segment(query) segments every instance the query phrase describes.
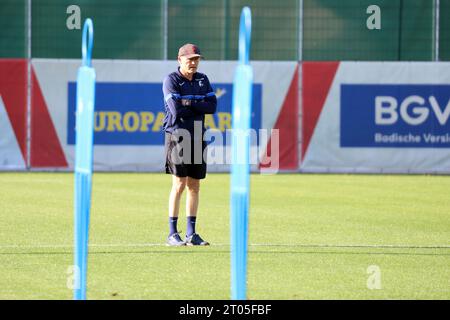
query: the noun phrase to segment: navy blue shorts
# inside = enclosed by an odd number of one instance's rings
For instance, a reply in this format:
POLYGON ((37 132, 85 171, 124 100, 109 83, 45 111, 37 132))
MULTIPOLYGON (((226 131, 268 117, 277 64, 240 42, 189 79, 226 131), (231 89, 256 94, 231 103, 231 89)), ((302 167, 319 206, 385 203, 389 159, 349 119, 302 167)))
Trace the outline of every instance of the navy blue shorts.
POLYGON ((207 166, 203 155, 207 145, 205 141, 195 140, 191 139, 190 144, 190 152, 187 152, 182 148, 187 146, 182 144, 183 138, 177 135, 165 132, 165 148, 166 164, 165 162, 166 173, 174 175, 178 177, 190 177, 196 179, 204 179, 206 176, 207 166))

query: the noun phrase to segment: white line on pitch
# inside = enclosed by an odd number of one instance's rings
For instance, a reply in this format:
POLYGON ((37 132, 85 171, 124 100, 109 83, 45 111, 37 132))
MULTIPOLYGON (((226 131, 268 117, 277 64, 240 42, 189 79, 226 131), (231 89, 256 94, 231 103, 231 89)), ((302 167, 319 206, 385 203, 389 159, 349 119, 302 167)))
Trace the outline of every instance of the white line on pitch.
MULTIPOLYGON (((288 244, 282 244, 254 243, 248 245, 251 247, 291 247, 314 248, 391 248, 414 249, 450 249, 450 245, 408 245, 402 244, 398 245, 386 244, 381 245, 359 244, 294 244, 296 243, 288 244)), ((73 248, 73 245, 55 244, 38 244, 34 245, 0 245, 0 249, 37 249, 50 248, 48 249, 57 248, 73 248)), ((89 244, 89 247, 96 248, 130 247, 128 248, 137 247, 153 247, 166 246, 166 243, 126 243, 122 244, 118 243, 119 244, 89 244)), ((230 246, 230 244, 219 243, 211 245, 218 247, 230 246)))

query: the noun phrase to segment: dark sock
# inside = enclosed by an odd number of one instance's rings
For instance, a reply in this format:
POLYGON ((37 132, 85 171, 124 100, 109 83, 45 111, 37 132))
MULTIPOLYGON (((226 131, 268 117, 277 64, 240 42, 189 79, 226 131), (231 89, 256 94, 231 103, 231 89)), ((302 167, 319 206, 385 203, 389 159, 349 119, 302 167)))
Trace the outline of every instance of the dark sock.
POLYGON ((173 234, 178 232, 177 229, 177 225, 178 217, 169 217, 169 236, 173 234))
POLYGON ((195 233, 196 216, 188 216, 187 219, 187 227, 186 236, 189 236, 195 233))

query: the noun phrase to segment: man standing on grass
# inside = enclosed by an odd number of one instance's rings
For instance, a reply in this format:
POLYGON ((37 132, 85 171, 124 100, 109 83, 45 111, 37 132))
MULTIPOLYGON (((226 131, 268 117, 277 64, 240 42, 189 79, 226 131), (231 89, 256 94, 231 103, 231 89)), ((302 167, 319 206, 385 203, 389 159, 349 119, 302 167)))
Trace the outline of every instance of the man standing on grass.
POLYGON ((167 244, 172 246, 191 245, 210 245, 204 240, 195 232, 195 227, 199 201, 200 180, 205 178, 207 166, 203 156, 206 145, 203 139, 205 114, 212 114, 216 112, 217 100, 214 92, 206 75, 197 71, 202 56, 198 47, 192 44, 185 44, 179 49, 178 56, 179 67, 177 71, 170 74, 163 80, 163 89, 165 105, 164 129, 165 133, 166 173, 172 174, 172 187, 169 198, 169 235, 167 239, 167 244), (186 206, 187 226, 185 241, 182 240, 177 229, 177 224, 182 193, 187 186, 186 206))

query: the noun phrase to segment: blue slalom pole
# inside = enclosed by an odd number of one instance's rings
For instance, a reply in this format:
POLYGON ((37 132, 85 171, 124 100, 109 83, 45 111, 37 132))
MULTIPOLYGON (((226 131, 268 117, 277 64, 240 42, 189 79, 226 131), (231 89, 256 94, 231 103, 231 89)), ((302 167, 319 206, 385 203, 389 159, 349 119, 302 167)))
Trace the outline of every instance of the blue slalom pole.
POLYGON ((234 300, 246 300, 247 274, 248 221, 249 202, 250 174, 250 133, 252 94, 253 71, 249 63, 251 31, 251 12, 249 7, 244 7, 241 13, 239 35, 239 63, 236 69, 233 83, 232 132, 232 146, 231 187, 231 217, 230 221, 231 229, 231 298, 234 300))
POLYGON ((75 266, 74 275, 74 300, 86 300, 87 264, 89 227, 91 200, 92 176, 93 148, 94 118, 95 86, 95 71, 91 66, 91 58, 93 42, 93 25, 92 20, 88 18, 84 24, 82 36, 82 66, 78 69, 77 82, 76 125, 75 169, 75 193, 74 228, 74 262, 75 266))

